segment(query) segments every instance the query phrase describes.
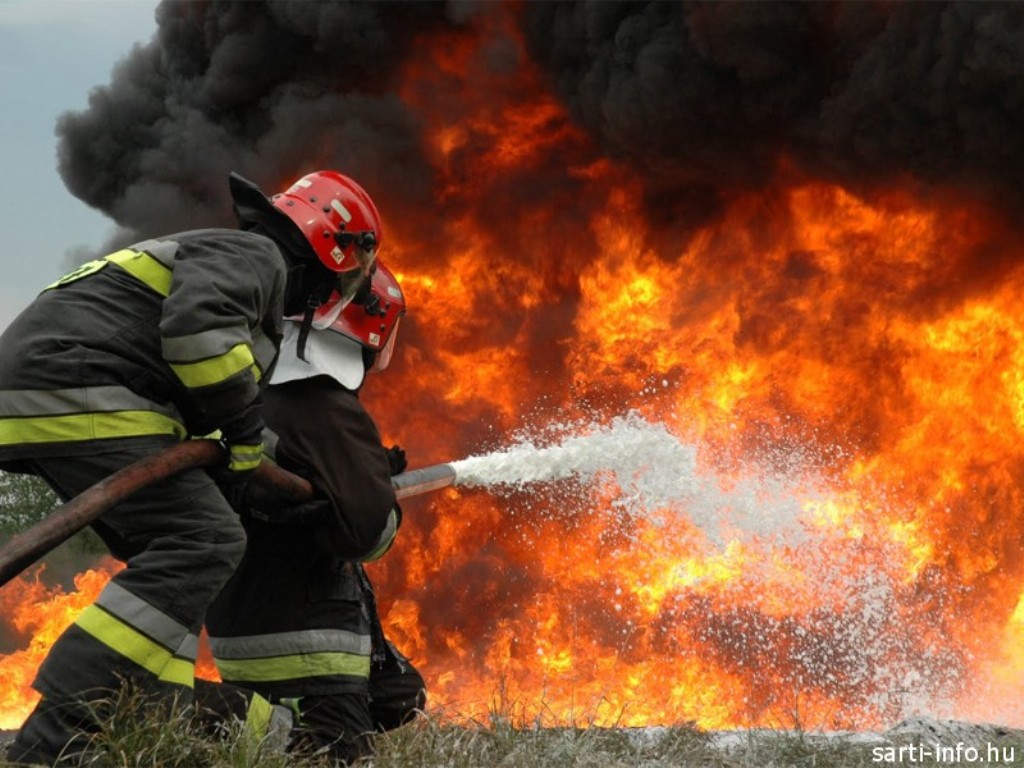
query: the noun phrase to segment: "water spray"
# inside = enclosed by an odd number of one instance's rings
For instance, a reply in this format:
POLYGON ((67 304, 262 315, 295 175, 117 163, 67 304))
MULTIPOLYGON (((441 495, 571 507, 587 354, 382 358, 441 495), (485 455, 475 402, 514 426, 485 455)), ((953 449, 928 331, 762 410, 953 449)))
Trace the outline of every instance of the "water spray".
MULTIPOLYGON (((738 486, 726 493, 712 480, 697 472, 697 447, 684 443, 662 424, 649 422, 632 412, 602 425, 558 425, 567 435, 545 445, 525 438, 501 450, 408 471, 391 478, 398 500, 453 486, 522 490, 526 486, 568 480, 591 482, 604 477, 614 481, 622 491, 617 507, 642 514, 685 504, 693 521, 708 529, 728 509, 741 528, 764 524, 766 501, 763 481, 755 489, 738 486)), ((0 548, 0 586, 109 509, 143 487, 190 468, 217 466, 224 460, 220 444, 209 439, 183 442, 119 471, 68 502, 0 548)), ((268 462, 262 462, 250 484, 250 500, 265 508, 300 503, 312 497, 313 489, 307 481, 268 462)), ((777 524, 792 505, 792 499, 768 504, 776 512, 771 517, 777 524)))

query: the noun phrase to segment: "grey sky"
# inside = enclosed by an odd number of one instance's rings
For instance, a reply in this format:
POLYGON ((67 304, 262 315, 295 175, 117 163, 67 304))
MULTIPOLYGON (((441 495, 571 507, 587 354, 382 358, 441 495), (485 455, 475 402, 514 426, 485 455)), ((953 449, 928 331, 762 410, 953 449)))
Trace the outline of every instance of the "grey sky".
POLYGON ((0 327, 1 331, 41 288, 61 275, 69 249, 98 247, 113 228, 112 222, 68 193, 57 172, 55 126, 57 116, 63 112, 85 108, 91 88, 108 83, 113 65, 131 50, 133 44, 147 42, 155 30, 154 11, 159 0, 0 0, 0 170, 0 219, 3 237, 0 252, 0 327))

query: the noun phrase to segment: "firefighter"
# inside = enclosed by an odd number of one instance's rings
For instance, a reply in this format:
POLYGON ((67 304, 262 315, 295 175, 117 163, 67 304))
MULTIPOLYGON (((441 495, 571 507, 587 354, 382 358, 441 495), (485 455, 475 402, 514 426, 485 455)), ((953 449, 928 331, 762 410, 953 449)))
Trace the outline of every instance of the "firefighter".
POLYGON ((51 763, 80 756, 97 726, 94 703, 127 682, 150 701, 187 703, 192 699, 197 639, 208 605, 238 565, 245 547, 245 532, 227 497, 240 493, 262 456, 262 385, 275 365, 285 313, 301 312, 309 327, 317 305, 333 294, 347 302, 369 278, 380 233, 379 214, 365 191, 349 178, 330 170, 305 176, 270 200, 252 182, 232 173, 228 183, 240 229, 199 229, 143 241, 84 265, 47 287, 0 337, 0 469, 38 474, 64 499, 71 498, 117 470, 187 438, 219 432, 225 447, 225 463, 215 471, 191 470, 150 486, 102 515, 93 526, 112 554, 127 564, 56 641, 32 684, 43 696, 7 750, 12 763, 51 763))
MULTIPOLYGON (((376 424, 357 398, 366 373, 384 370, 390 362, 405 302, 398 284, 387 268, 378 261, 370 290, 362 291, 347 307, 334 300, 318 310, 310 333, 304 339, 298 318, 286 322, 279 364, 265 395, 265 412, 274 458, 283 468, 308 478, 318 493, 315 501, 290 509, 248 509, 242 514, 249 540, 241 565, 211 606, 206 620, 211 649, 223 682, 256 692, 277 706, 292 705, 295 717, 289 748, 300 753, 321 752, 339 763, 349 763, 372 750, 371 732, 398 727, 426 704, 423 678, 383 635, 372 586, 361 563, 378 559, 391 547, 401 516, 390 477, 406 469, 404 452, 399 448, 384 449, 376 424)), ((252 708, 237 701, 237 714, 244 720, 252 708)))

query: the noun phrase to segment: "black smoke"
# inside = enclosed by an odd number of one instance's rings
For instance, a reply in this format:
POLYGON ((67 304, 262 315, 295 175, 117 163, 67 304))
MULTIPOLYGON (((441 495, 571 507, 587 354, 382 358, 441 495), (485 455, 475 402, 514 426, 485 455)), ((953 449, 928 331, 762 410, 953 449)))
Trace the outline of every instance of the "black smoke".
POLYGON ((156 9, 158 28, 151 41, 135 47, 116 67, 108 85, 93 89, 87 110, 63 115, 58 124, 60 172, 70 192, 138 235, 232 222, 225 178, 234 169, 272 190, 319 166, 343 168, 370 189, 386 189, 401 202, 418 202, 429 194, 429 171, 423 159, 418 121, 393 93, 394 79, 413 36, 448 21, 444 5, 436 3, 256 2, 165 0, 156 9))
MULTIPOLYGON (((607 154, 633 165, 647 180, 647 201, 653 220, 689 224, 709 216, 732 190, 762 188, 785 168, 864 189, 902 179, 923 185, 968 188, 1017 205, 1024 151, 1024 3, 832 2, 696 3, 603 1, 529 3, 514 7, 528 51, 574 119, 597 139, 607 154)), ((343 167, 372 190, 381 190, 399 210, 423 210, 433 195, 419 118, 394 93, 411 43, 422 34, 471 26, 474 16, 507 11, 510 6, 489 3, 241 2, 166 0, 157 8, 158 31, 150 42, 135 47, 116 69, 109 84, 92 92, 88 109, 63 116, 58 125, 60 172, 72 193, 131 229, 150 231, 229 220, 222 179, 234 169, 264 184, 277 184, 318 166, 343 167)))
MULTIPOLYGON (((663 239, 653 247, 671 257, 693 229, 715 215, 734 192, 768 189, 788 174, 830 180, 862 193, 897 182, 927 189, 971 191, 1016 212, 1022 200, 1018 182, 1024 167, 1024 3, 935 2, 529 2, 519 5, 473 2, 394 3, 164 0, 157 10, 158 30, 151 41, 134 47, 113 72, 110 83, 93 91, 86 110, 64 115, 58 123, 60 171, 70 191, 123 226, 122 242, 164 231, 232 222, 223 179, 233 169, 270 189, 316 167, 339 167, 363 182, 385 211, 402 211, 405 219, 439 208, 437 183, 424 144, 422 118, 396 95, 400 81, 416 74, 405 66, 413 42, 438 32, 482 34, 473 23, 488 14, 514 13, 529 56, 571 116, 607 155, 633 167, 642 179, 649 227, 663 239)), ((531 191, 567 187, 567 177, 548 166, 532 182, 511 176, 508 183, 531 191)), ((521 63, 506 56, 493 71, 466 72, 465 78, 503 80, 521 63)), ((464 109, 449 93, 437 92, 433 103, 464 109)), ((510 195, 493 189, 485 198, 504 202, 510 195)))
POLYGON ((528 4, 524 20, 531 52, 544 65, 575 118, 597 135, 610 153, 629 160, 660 181, 659 188, 702 188, 715 191, 759 186, 776 176, 781 160, 793 163, 808 173, 853 185, 883 184, 903 175, 928 184, 962 185, 1017 195, 1024 159, 1024 5, 1012 3, 834 3, 674 3, 588 2, 528 4))

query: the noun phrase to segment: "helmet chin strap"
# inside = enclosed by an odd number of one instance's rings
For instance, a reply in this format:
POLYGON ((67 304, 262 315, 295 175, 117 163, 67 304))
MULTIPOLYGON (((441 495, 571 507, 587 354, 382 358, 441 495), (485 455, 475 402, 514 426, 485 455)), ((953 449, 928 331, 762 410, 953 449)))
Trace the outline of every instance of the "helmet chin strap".
POLYGON ((300 327, 297 343, 297 356, 304 362, 309 362, 305 355, 305 348, 309 333, 313 325, 313 321, 316 311, 330 295, 333 287, 333 279, 318 283, 315 288, 308 293, 306 305, 300 327))
POLYGON ((318 305, 314 303, 311 296, 310 301, 306 308, 300 325, 299 336, 297 342, 297 357, 304 362, 309 362, 305 355, 305 347, 312 324, 313 317, 318 305))
POLYGON ((286 317, 292 316, 304 311, 311 292, 305 288, 305 278, 306 265, 301 263, 293 264, 288 266, 284 302, 284 313, 286 317))

